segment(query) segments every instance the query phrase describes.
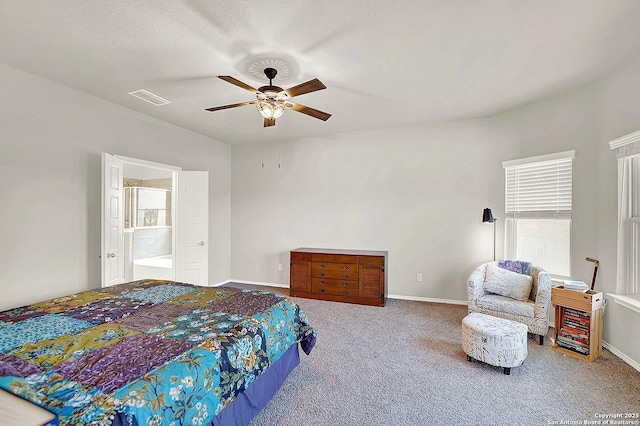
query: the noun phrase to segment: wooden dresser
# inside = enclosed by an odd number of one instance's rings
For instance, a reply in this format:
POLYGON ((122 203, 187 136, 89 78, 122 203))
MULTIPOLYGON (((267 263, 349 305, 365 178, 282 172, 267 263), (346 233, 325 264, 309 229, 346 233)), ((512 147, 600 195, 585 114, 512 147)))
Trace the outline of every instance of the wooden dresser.
POLYGON ((290 252, 290 295, 294 297, 300 297, 378 306, 384 306, 386 302, 387 252, 383 251, 329 249, 311 248, 299 248, 290 252))

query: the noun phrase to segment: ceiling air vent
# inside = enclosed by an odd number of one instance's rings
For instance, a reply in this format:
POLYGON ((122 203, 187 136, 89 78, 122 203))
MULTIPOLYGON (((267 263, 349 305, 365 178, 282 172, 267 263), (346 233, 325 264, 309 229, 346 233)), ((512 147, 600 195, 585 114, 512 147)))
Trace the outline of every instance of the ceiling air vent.
POLYGON ((171 103, 171 101, 167 100, 148 91, 143 89, 138 90, 127 93, 142 100, 150 103, 156 106, 162 106, 171 103))

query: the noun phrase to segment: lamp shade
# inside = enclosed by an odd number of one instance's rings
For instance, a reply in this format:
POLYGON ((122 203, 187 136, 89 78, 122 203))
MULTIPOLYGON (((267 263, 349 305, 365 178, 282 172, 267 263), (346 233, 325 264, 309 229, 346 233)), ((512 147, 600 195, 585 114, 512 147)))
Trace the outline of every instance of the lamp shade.
POLYGON ((494 222, 494 218, 492 214, 492 212, 490 208, 485 208, 483 212, 483 215, 482 222, 487 222, 492 223, 494 222))

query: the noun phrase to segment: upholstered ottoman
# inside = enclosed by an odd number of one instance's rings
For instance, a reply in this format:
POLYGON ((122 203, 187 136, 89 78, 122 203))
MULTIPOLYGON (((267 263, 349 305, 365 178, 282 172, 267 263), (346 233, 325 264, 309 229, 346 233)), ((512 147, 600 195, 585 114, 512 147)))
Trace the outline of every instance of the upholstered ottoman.
POLYGON ((510 368, 522 365, 527 355, 527 333, 528 327, 524 324, 505 319, 474 312, 467 315, 462 322, 462 347, 467 356, 468 361, 475 359, 494 366, 503 367, 504 374, 510 375, 510 368))

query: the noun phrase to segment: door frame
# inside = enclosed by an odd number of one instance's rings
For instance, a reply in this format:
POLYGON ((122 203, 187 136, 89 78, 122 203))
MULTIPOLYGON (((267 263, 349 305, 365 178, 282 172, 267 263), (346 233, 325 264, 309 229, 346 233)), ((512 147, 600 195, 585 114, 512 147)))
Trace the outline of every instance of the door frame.
POLYGON ((171 173, 172 182, 171 193, 171 210, 172 226, 173 230, 171 235, 172 239, 172 252, 171 256, 172 260, 172 272, 173 280, 176 279, 176 227, 177 229, 176 218, 177 209, 176 205, 177 193, 177 173, 183 170, 181 167, 175 166, 129 157, 118 155, 113 156, 123 162, 123 181, 125 178, 124 169, 127 164, 137 166, 165 171, 171 173))
MULTIPOLYGON (((120 172, 120 179, 124 182, 124 166, 131 165, 171 172, 172 180, 172 201, 171 205, 172 225, 172 271, 174 280, 185 280, 188 273, 198 273, 200 278, 196 284, 208 286, 208 248, 209 240, 208 235, 209 221, 208 217, 209 179, 209 171, 183 171, 181 167, 174 166, 118 155, 114 155, 103 152, 103 158, 110 157, 119 164, 120 172), (178 270, 178 252, 181 259, 190 264, 190 268, 178 270), (182 182, 184 194, 179 194, 180 189, 179 181, 182 182), (193 222, 195 218, 205 219, 193 222), (197 262, 189 260, 196 258, 197 262), (189 184, 187 180, 195 183, 189 184), (184 213, 184 218, 179 216, 184 213), (190 243, 196 241, 195 245, 190 243)), ((101 269, 101 283, 103 287, 124 282, 124 261, 122 261, 121 274, 109 282, 106 270, 106 241, 105 235, 106 213, 103 193, 101 235, 101 250, 102 256, 101 269)), ((124 240, 124 204, 122 200, 123 194, 121 189, 116 195, 119 206, 122 225, 118 237, 121 246, 124 240)), ((102 191, 106 192, 106 175, 105 160, 103 160, 102 181, 102 191)))
MULTIPOLYGON (((164 164, 135 158, 112 154, 108 154, 122 162, 123 166, 123 173, 121 177, 124 181, 124 170, 125 164, 161 170, 171 172, 172 177, 171 212, 173 232, 172 233, 172 268, 174 279, 176 274, 176 229, 177 227, 175 222, 176 216, 176 204, 177 176, 178 172, 182 171, 181 167, 164 164)), ((105 259, 101 263, 101 287, 108 285, 105 282, 105 259)), ((124 203, 120 202, 121 217, 123 220, 124 208, 124 203)), ((105 253, 104 248, 104 234, 101 240, 102 253, 105 253)), ((101 214, 104 214, 104 205, 101 214)), ((104 223, 100 226, 104 229, 104 223)))

